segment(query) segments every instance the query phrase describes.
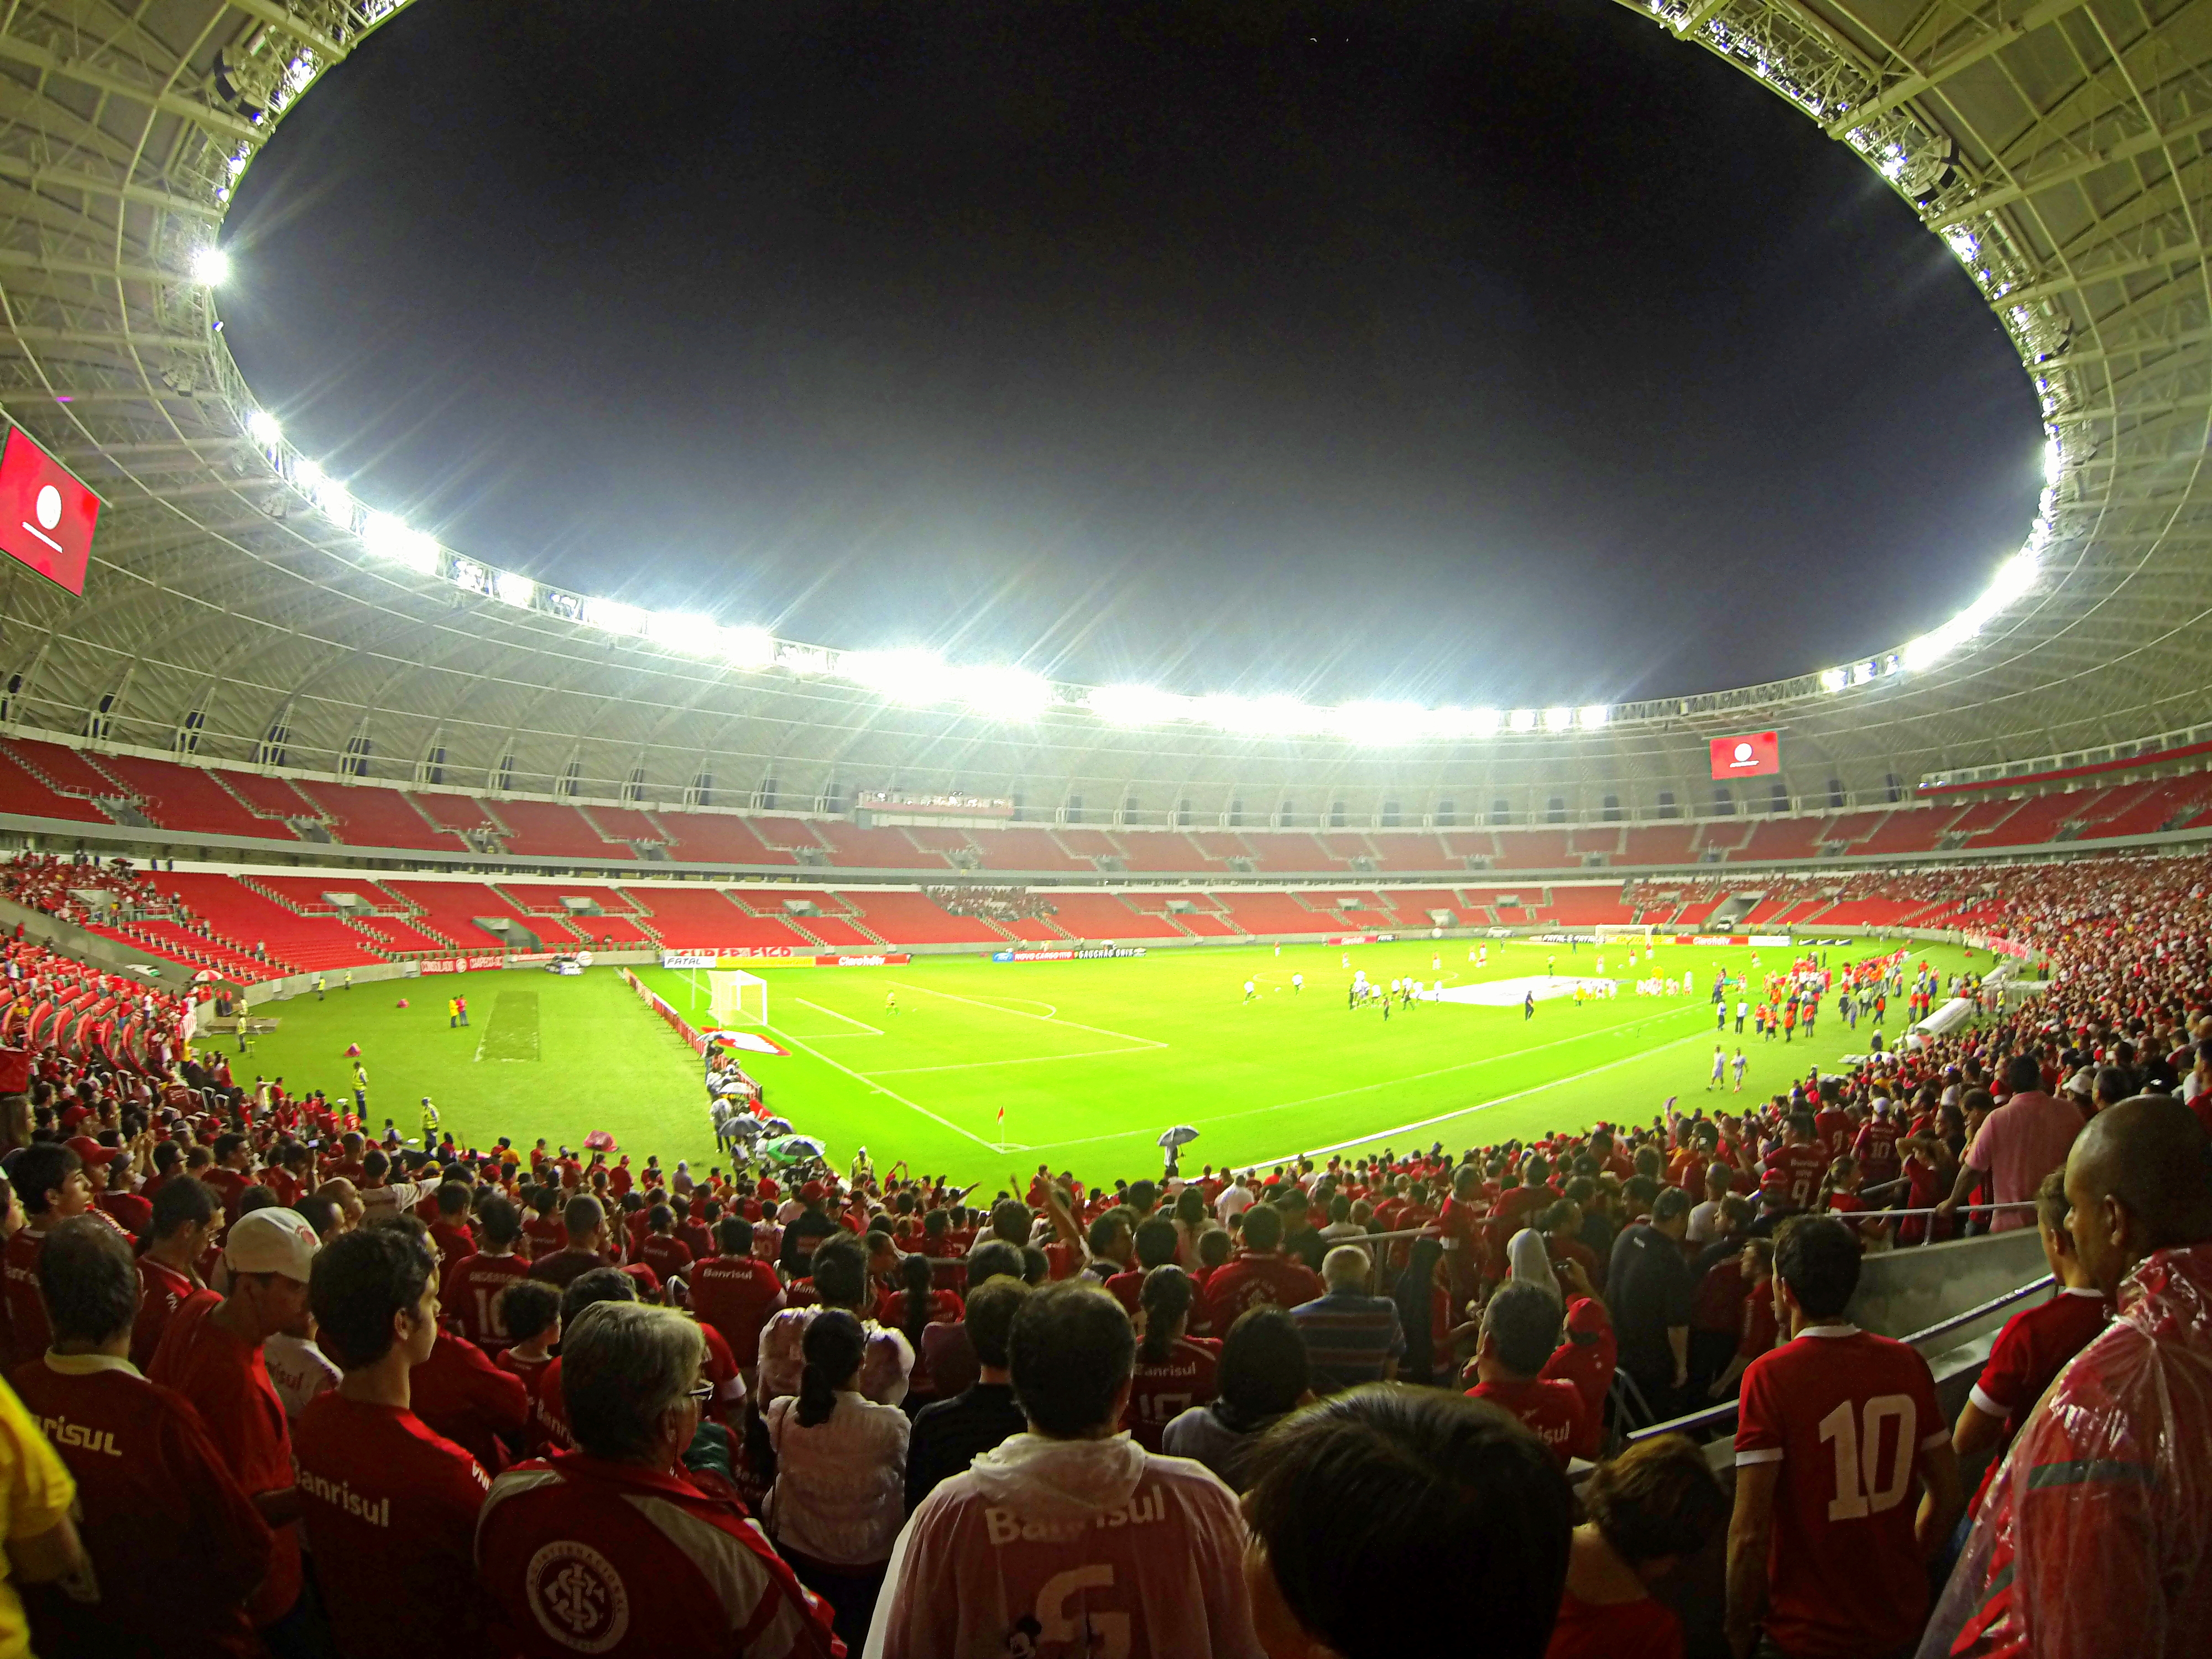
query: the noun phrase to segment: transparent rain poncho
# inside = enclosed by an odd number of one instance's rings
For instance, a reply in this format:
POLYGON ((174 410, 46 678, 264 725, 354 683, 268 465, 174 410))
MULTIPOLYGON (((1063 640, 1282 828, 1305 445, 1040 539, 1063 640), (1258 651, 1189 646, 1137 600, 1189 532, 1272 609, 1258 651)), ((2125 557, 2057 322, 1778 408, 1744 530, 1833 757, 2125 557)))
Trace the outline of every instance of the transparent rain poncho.
POLYGON ((2175 1659, 2212 1653, 2212 1242, 2154 1253, 2121 1286, 2117 1319, 2065 1369, 2016 1437, 1974 1521, 1965 1552, 1931 1620, 1917 1657, 2033 1656, 2034 1659, 2175 1659))

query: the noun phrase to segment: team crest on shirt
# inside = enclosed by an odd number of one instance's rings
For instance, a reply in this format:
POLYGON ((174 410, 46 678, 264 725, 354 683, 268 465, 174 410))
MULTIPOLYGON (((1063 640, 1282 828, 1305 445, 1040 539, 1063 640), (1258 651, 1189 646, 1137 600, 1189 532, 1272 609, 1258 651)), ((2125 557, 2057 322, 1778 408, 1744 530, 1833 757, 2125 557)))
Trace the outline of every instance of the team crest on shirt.
POLYGON ((532 1557, 526 1575, 526 1595, 539 1626, 553 1640, 578 1653, 598 1654, 613 1648, 626 1634, 629 1615, 626 1588, 611 1563, 596 1551, 574 1540, 560 1540, 544 1546, 532 1557))

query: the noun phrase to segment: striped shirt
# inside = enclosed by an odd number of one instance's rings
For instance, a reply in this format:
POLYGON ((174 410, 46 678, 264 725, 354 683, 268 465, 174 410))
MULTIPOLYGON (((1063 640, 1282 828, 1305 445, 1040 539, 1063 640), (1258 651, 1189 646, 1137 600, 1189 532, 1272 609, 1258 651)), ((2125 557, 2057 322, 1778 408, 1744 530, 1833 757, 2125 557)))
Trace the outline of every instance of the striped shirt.
POLYGON ((1291 1309, 1291 1314, 1307 1347, 1312 1383, 1316 1392, 1332 1392, 1382 1379, 1388 1361, 1402 1356, 1406 1346, 1395 1304, 1389 1298, 1348 1292, 1333 1292, 1291 1309))

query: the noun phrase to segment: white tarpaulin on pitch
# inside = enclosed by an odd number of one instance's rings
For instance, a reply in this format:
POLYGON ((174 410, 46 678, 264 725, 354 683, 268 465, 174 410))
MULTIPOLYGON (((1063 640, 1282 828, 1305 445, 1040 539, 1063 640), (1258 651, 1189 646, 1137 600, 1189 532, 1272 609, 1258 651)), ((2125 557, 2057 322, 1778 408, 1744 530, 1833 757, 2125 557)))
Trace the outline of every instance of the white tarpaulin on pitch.
POLYGON ((1603 995, 1615 983, 1608 979, 1540 975, 1488 981, 1468 985, 1447 988, 1431 994, 1434 1000, 1482 1006, 1520 1006, 1532 992, 1537 1002, 1571 996, 1577 985, 1588 994, 1603 995))

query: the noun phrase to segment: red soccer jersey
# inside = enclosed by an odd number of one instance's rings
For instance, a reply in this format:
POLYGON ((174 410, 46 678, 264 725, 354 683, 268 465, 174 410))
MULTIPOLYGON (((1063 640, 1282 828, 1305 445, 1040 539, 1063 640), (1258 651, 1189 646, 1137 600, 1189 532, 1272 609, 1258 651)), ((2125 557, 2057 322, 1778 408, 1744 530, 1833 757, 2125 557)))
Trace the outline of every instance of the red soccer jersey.
POLYGON ((1848 1115, 1839 1109, 1829 1109, 1816 1112, 1814 1119, 1816 1140, 1830 1161, 1850 1150, 1852 1139, 1851 1123, 1848 1115))
POLYGON ((475 1651, 484 1639, 475 1597, 393 1594, 396 1586, 468 1584, 472 1576, 474 1526, 490 1483, 469 1452, 435 1434, 410 1411, 350 1401, 332 1391, 314 1400, 300 1419, 295 1445, 303 1522, 314 1553, 318 1582, 337 1650, 343 1659, 386 1659, 389 1654, 442 1652, 457 1643, 464 1651, 475 1651))
POLYGON ((532 1455, 574 1450, 574 1443, 569 1429, 561 1379, 561 1361, 556 1356, 541 1370, 529 1385, 531 1392, 526 1440, 532 1455))
POLYGON ((1819 1144, 1791 1144, 1778 1148, 1766 1158, 1764 1167, 1781 1200, 1794 1210, 1802 1212, 1810 1208, 1828 1161, 1819 1144))
POLYGON ((1164 1429, 1175 1417, 1193 1406, 1206 1404, 1214 1399, 1220 1343, 1187 1338, 1177 1339, 1160 1362, 1146 1361, 1140 1350, 1134 1364, 1130 1399, 1121 1425, 1148 1452, 1161 1453, 1164 1429))
POLYGON ((46 1351, 49 1340, 46 1310, 38 1287, 38 1269, 46 1233, 26 1225, 8 1240, 0 1255, 0 1274, 4 1274, 4 1296, 17 1361, 34 1360, 46 1351))
POLYGON ((1895 1179, 1899 1170, 1899 1160, 1896 1147, 1899 1130, 1894 1118, 1879 1116, 1869 1119, 1859 1132, 1853 1151, 1869 1183, 1877 1184, 1895 1179))
POLYGON ((1237 1316, 1254 1306, 1278 1306, 1287 1310, 1318 1298, 1326 1292, 1320 1278, 1302 1264, 1278 1253, 1240 1249, 1209 1279, 1206 1290, 1209 1328, 1224 1336, 1237 1316))
POLYGON ((245 1613, 245 1598, 269 1567, 271 1534, 210 1440, 197 1413, 179 1395, 152 1385, 110 1358, 74 1356, 31 1361, 10 1376, 17 1393, 70 1468, 78 1487, 78 1527, 93 1571, 26 1591, 35 1650, 43 1653, 158 1652, 192 1659, 252 1659, 264 1651, 245 1613))
POLYGON ((1586 1441, 1583 1422, 1583 1408, 1580 1393, 1571 1381, 1545 1381, 1541 1377, 1523 1382, 1485 1382, 1467 1391, 1472 1398, 1487 1401, 1508 1412, 1531 1431, 1554 1455, 1562 1471, 1569 1465, 1577 1447, 1586 1441))
POLYGON ((552 1355, 532 1359, 520 1357, 516 1347, 509 1346, 494 1356, 494 1363, 498 1369, 519 1378, 523 1382, 530 1401, 530 1420, 525 1430, 525 1456, 540 1455, 543 1449, 538 1433, 536 1400, 539 1385, 544 1372, 556 1362, 552 1355))
POLYGON ((131 1352, 131 1362, 143 1373, 149 1368, 165 1330, 178 1310, 192 1299, 218 1300, 211 1291, 205 1289, 187 1274, 178 1273, 148 1256, 140 1256, 137 1263, 141 1282, 140 1306, 134 1323, 131 1352))
POLYGON ((1767 1634, 1784 1651, 1808 1659, 1856 1659, 1901 1648, 1919 1634, 1927 1612, 1926 1570, 1913 1535, 1923 1453, 1948 1442, 1927 1362, 1911 1347, 1844 1323, 1811 1328, 1782 1347, 1753 1359, 1744 1375, 1735 1452, 1738 1467, 1779 1462, 1768 1567, 1767 1634))
POLYGON ((718 1632, 705 1650, 800 1659, 825 1659, 832 1651, 828 1609, 805 1592, 758 1527, 736 1504, 709 1498, 683 1478, 570 1454, 530 1463, 497 1479, 481 1517, 477 1543, 478 1576, 531 1659, 571 1659, 580 1652, 612 1659, 650 1659, 701 1650, 703 1632, 718 1632))
POLYGON ((465 1224, 450 1224, 438 1220, 428 1226, 428 1232, 441 1273, 457 1261, 476 1254, 477 1246, 472 1229, 465 1224))
POLYGON ((559 1215, 556 1213, 531 1219, 525 1224, 523 1232, 528 1243, 530 1255, 534 1261, 565 1249, 568 1244, 566 1228, 559 1215))
MULTIPOLYGON (((283 1405, 268 1376, 260 1346, 248 1346, 208 1316, 221 1303, 211 1297, 189 1303, 173 1316, 149 1373, 149 1379, 179 1394, 195 1408, 234 1478, 249 1496, 289 1489, 294 1484, 289 1434, 283 1405)), ((267 1575, 248 1601, 248 1615, 258 1626, 271 1623, 287 1613, 301 1595, 302 1572, 298 1539, 290 1528, 276 1530, 267 1575)))
POLYGON ((135 1240, 144 1235, 152 1220, 152 1206, 147 1200, 134 1193, 110 1192, 100 1194, 95 1201, 99 1208, 112 1218, 120 1228, 135 1240))
POLYGON ((741 1366, 750 1367, 757 1362, 761 1327, 785 1302, 784 1290, 771 1264, 754 1257, 716 1256, 698 1263, 690 1279, 692 1309, 698 1320, 720 1330, 741 1366))
POLYGON ((2111 1307, 2098 1289, 2063 1289, 2050 1301, 2015 1314, 2002 1329, 1970 1397, 1979 1411, 2002 1420, 2002 1436, 1968 1513, 1978 1513, 1983 1495, 2029 1412, 2066 1364, 2102 1331, 2111 1317, 2111 1307))
POLYGON ((529 1264, 517 1255, 494 1255, 477 1253, 455 1259, 446 1267, 439 1299, 448 1322, 471 1342, 490 1352, 510 1340, 498 1314, 498 1298, 507 1285, 528 1275, 529 1264))
POLYGON ((1664 1602, 1649 1596, 1628 1602, 1586 1603, 1569 1590, 1563 1592, 1560 1608, 1544 1659, 1681 1659, 1685 1650, 1684 1630, 1679 1616, 1664 1602))
POLYGON ((449 1333, 441 1333, 429 1357, 410 1373, 413 1413, 438 1435, 459 1445, 487 1468, 502 1468, 509 1460, 499 1440, 520 1445, 526 1436, 530 1417, 530 1392, 521 1380, 499 1369, 474 1345, 449 1333))
POLYGON ((692 1253, 684 1242, 672 1235, 650 1234, 637 1247, 636 1255, 644 1264, 649 1266, 663 1281, 683 1274, 691 1264, 692 1253))

